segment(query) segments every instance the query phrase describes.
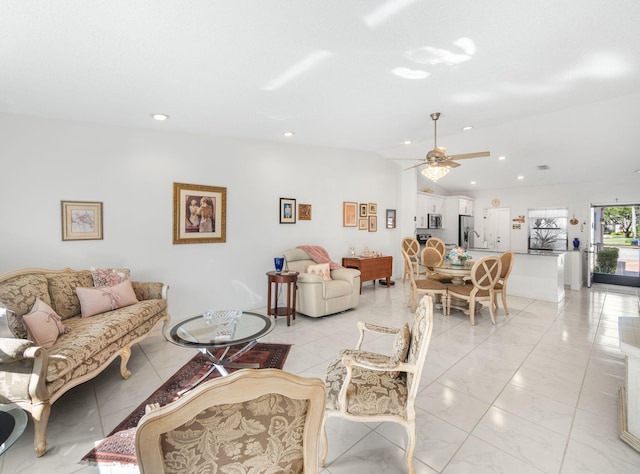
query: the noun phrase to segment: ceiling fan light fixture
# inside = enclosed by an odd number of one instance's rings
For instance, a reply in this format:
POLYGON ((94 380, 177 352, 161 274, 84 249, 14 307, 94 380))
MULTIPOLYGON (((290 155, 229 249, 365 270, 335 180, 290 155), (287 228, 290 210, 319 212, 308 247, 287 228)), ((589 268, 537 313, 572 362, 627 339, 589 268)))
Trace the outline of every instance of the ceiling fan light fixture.
POLYGON ((436 182, 443 177, 449 173, 450 168, 442 166, 433 166, 429 165, 421 171, 424 176, 434 182, 436 182))

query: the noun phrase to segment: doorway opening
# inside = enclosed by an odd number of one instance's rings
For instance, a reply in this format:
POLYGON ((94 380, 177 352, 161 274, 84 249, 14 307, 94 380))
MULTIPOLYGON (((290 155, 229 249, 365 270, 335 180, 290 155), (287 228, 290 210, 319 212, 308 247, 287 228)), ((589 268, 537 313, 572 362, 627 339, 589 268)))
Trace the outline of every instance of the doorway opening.
POLYGON ((627 205, 591 206, 592 223, 590 248, 586 250, 589 255, 589 265, 590 281, 598 283, 640 287, 640 248, 638 244, 640 229, 640 204, 630 204, 627 205))

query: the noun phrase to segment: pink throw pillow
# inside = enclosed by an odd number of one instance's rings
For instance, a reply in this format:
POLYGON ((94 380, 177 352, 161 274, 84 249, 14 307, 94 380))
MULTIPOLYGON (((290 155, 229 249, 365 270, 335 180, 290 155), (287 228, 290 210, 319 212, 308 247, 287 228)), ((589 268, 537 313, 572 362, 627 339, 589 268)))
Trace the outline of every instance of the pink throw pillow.
POLYGON ((306 270, 306 273, 311 273, 321 277, 326 281, 332 280, 330 274, 330 263, 323 263, 321 264, 309 265, 306 270))
POLYGON ((82 317, 88 317, 137 303, 138 302, 130 280, 125 280, 116 285, 98 288, 86 288, 78 287, 76 290, 80 302, 82 317))
POLYGON ((32 340, 39 346, 47 348, 52 347, 56 341, 59 334, 62 334, 70 331, 70 329, 62 324, 60 316, 48 305, 38 298, 29 313, 23 316, 23 320, 26 326, 32 340))
POLYGON ((91 272, 95 288, 116 285, 130 278, 130 270, 126 268, 108 268, 90 267, 91 272))

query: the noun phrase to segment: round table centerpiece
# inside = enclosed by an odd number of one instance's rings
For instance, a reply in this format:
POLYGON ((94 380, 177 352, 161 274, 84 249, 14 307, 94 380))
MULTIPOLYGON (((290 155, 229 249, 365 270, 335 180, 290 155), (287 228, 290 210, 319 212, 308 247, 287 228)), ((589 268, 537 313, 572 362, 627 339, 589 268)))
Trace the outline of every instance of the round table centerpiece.
POLYGON ((452 265, 456 265, 463 266, 467 260, 471 260, 472 256, 468 254, 464 248, 460 247, 456 247, 448 251, 446 256, 446 260, 448 260, 452 265))

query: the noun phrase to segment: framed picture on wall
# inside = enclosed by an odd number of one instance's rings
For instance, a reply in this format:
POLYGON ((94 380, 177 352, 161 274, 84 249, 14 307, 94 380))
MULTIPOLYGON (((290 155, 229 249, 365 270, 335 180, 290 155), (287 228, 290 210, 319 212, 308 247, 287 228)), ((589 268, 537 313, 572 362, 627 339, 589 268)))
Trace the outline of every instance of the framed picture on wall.
POLYGON ((368 204, 366 203, 361 203, 359 206, 359 217, 367 217, 368 215, 368 204))
POLYGON ((173 244, 218 243, 226 242, 226 188, 213 186, 179 183, 173 183, 173 244))
POLYGON ((376 215, 377 213, 377 203, 369 203, 368 206, 368 214, 371 215, 376 215))
POLYGON ((312 212, 312 205, 310 204, 299 204, 298 207, 298 219, 301 220, 311 220, 312 212))
POLYGON ((368 220, 365 216, 364 218, 359 218, 358 223, 358 229, 361 230, 368 230, 368 220))
POLYGON ((368 216, 368 231, 371 232, 376 232, 377 230, 377 216, 370 216, 372 215, 368 216))
POLYGON ((280 198, 280 204, 279 208, 280 218, 279 222, 282 224, 292 224, 296 223, 296 200, 291 198, 280 198))
POLYGON ((358 204, 355 202, 343 202, 343 227, 357 227, 358 204))
POLYGON ((391 229, 396 227, 396 210, 394 209, 387 209, 386 212, 386 228, 387 228, 391 229))
POLYGON ((62 225, 62 241, 79 240, 103 240, 103 202, 69 201, 61 201, 62 225))

